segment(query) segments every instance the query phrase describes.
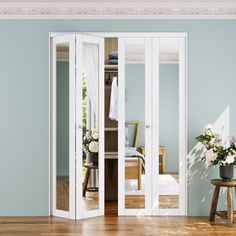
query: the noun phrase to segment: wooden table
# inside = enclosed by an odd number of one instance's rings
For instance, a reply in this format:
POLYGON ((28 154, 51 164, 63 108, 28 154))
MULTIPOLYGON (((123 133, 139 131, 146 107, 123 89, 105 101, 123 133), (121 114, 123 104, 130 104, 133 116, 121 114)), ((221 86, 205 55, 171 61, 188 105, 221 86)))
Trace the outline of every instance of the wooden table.
POLYGON ((213 195, 210 213, 209 219, 210 221, 214 221, 215 220, 215 216, 217 215, 225 219, 227 219, 227 222, 228 226, 232 226, 232 225, 234 221, 234 217, 236 216, 236 212, 234 212, 233 200, 233 188, 234 188, 236 192, 236 180, 232 180, 228 182, 223 182, 222 179, 215 179, 211 180, 211 182, 215 187, 214 193, 213 195), (222 187, 227 187, 227 211, 217 211, 217 205, 219 197, 220 189, 222 187))
MULTIPOLYGON (((161 169, 161 174, 164 174, 165 172, 165 158, 166 148, 164 146, 160 146, 159 149, 159 154, 160 158, 159 162, 159 166, 161 169)), ((142 155, 145 156, 145 147, 141 147, 139 148, 142 155)))
POLYGON ((98 192, 98 188, 96 187, 88 187, 88 183, 91 171, 92 170, 98 170, 98 166, 96 166, 92 164, 93 165, 84 165, 84 166, 86 169, 85 179, 83 185, 83 197, 85 197, 86 193, 86 191, 91 192, 98 192))

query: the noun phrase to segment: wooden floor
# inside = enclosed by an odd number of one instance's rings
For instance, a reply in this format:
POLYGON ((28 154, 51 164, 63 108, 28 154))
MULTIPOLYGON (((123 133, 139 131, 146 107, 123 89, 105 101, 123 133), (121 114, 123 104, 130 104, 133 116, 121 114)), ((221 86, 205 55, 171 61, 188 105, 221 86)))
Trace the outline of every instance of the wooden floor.
MULTIPOLYGON (((57 209, 68 211, 69 207, 69 182, 68 177, 58 177, 57 182, 57 209)), ((138 208, 136 209, 141 209, 145 208, 145 196, 141 195, 129 195, 125 196, 125 208, 129 209, 138 208)), ((159 203, 160 209, 169 209, 178 208, 179 206, 179 196, 177 195, 160 195, 159 198, 159 203)), ((98 193, 94 193, 86 192, 86 197, 83 198, 84 204, 84 208, 87 210, 93 210, 98 208, 98 193)), ((115 202, 110 202, 106 203, 106 207, 108 206, 107 214, 108 216, 110 211, 113 217, 114 216, 114 212, 116 212, 117 204, 119 203, 115 202)), ((178 183, 179 179, 179 176, 177 175, 172 175, 178 183)))
MULTIPOLYGON (((69 178, 67 177, 58 177, 57 180, 57 209, 67 211, 69 210, 69 178)), ((98 192, 86 192, 86 197, 83 197, 84 208, 87 210, 93 210, 98 209, 98 192)))
POLYGON ((205 236, 210 235, 219 236, 236 235, 236 226, 229 228, 221 221, 217 219, 216 223, 209 224, 208 218, 198 217, 98 217, 93 219, 79 220, 80 221, 69 220, 53 217, 21 217, 15 218, 0 218, 0 235, 9 236, 78 236, 82 235, 87 236, 101 236, 99 235, 108 236, 141 236, 145 235, 162 236, 166 236, 179 235, 177 236, 194 235, 205 236))

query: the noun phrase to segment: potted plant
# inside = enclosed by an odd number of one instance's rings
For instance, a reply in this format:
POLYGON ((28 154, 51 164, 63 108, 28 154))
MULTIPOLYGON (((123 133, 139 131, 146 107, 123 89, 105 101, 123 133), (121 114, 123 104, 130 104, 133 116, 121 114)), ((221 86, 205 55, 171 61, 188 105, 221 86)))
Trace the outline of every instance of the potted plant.
POLYGON ((199 142, 203 144, 205 151, 204 150, 204 155, 202 158, 206 163, 207 166, 214 166, 219 165, 220 173, 220 177, 221 177, 223 181, 230 181, 233 176, 233 167, 236 163, 236 141, 235 137, 228 138, 226 142, 223 142, 222 138, 220 134, 220 133, 213 131, 212 127, 211 125, 207 125, 204 129, 203 134, 202 134, 195 138, 199 141, 199 142))
POLYGON ((98 163, 98 157, 99 147, 98 136, 98 132, 95 130, 89 131, 91 130, 86 130, 83 137, 83 149, 85 153, 89 155, 90 159, 91 162, 95 165, 99 164, 98 163))

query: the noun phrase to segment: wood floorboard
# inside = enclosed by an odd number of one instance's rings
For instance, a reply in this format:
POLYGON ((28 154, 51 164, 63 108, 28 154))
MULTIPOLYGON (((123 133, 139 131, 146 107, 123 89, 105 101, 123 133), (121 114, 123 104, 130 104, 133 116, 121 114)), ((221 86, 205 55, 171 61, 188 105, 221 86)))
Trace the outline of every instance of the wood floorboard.
POLYGON ((134 236, 146 236, 151 235, 155 236, 176 235, 180 236, 183 235, 197 235, 202 236, 212 235, 216 236, 225 235, 223 236, 232 235, 236 235, 236 226, 231 227, 227 227, 225 222, 217 217, 216 222, 211 224, 208 220, 208 217, 168 217, 99 217, 90 219, 74 221, 55 217, 0 217, 0 235, 9 236, 78 236, 82 235, 87 236, 98 236, 102 235, 119 236, 123 235, 134 236))
MULTIPOLYGON (((68 211, 69 207, 69 181, 68 177, 58 177, 57 182, 57 209, 64 210, 68 211)), ((145 207, 145 197, 142 195, 127 195, 125 198, 125 207, 128 209, 132 209, 134 208, 141 209, 145 207)), ((179 206, 179 196, 175 195, 160 195, 159 198, 160 209, 165 209, 178 208, 179 206)), ((84 208, 87 210, 93 210, 98 208, 98 193, 95 193, 87 192, 85 197, 83 198, 84 208)), ((117 215, 117 202, 113 201, 110 201, 106 202, 106 215, 109 216, 113 216, 117 215)), ((173 178, 174 177, 177 182, 179 181, 179 175, 177 174, 172 174, 173 178)))

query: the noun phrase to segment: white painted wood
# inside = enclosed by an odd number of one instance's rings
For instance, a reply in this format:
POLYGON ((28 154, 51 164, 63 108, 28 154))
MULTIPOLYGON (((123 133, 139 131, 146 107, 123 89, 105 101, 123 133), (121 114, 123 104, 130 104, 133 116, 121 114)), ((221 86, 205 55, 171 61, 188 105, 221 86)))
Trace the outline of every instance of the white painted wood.
MULTIPOLYGON (((119 170, 118 175, 118 190, 119 194, 118 205, 118 215, 163 215, 167 214, 171 215, 186 214, 187 210, 187 199, 186 163, 184 163, 185 172, 183 172, 185 180, 185 187, 182 189, 185 194, 185 196, 181 198, 181 209, 186 209, 184 210, 168 209, 168 213, 165 209, 158 209, 158 205, 156 202, 158 193, 155 188, 157 182, 157 178, 154 178, 156 171, 155 166, 158 166, 158 162, 159 158, 155 158, 153 154, 158 149, 159 145, 158 136, 159 132, 158 123, 159 112, 154 103, 154 101, 158 102, 158 96, 159 90, 157 91, 159 81, 154 79, 159 75, 159 68, 157 68, 156 63, 159 59, 159 53, 158 40, 161 38, 179 38, 182 43, 180 48, 184 48, 185 52, 181 54, 179 60, 185 62, 185 63, 180 72, 180 77, 184 79, 185 86, 183 89, 185 92, 181 100, 185 99, 185 103, 180 109, 185 112, 181 119, 186 123, 179 124, 185 132, 184 144, 181 152, 187 152, 186 147, 187 128, 186 125, 187 119, 186 104, 186 89, 187 85, 186 78, 187 71, 186 60, 186 49, 187 33, 88 33, 87 37, 84 33, 81 35, 77 35, 76 48, 82 48, 83 39, 95 43, 99 43, 100 47, 100 61, 103 61, 102 53, 104 53, 103 44, 100 39, 94 39, 94 36, 103 37, 118 37, 119 63, 118 71, 119 77, 119 101, 118 105, 119 113, 118 130, 119 128, 118 141, 118 166, 119 170), (149 130, 147 129, 145 138, 148 142, 146 149, 147 154, 150 158, 151 162, 147 162, 146 164, 150 170, 150 175, 147 175, 148 186, 146 192, 146 209, 125 209, 125 203, 124 199, 125 193, 124 183, 125 177, 125 159, 124 161, 125 153, 125 142, 124 138, 125 130, 125 62, 125 45, 127 41, 131 42, 133 41, 127 38, 135 38, 134 41, 139 42, 145 38, 146 44, 146 62, 145 77, 147 78, 145 88, 145 93, 151 95, 146 100, 145 104, 146 110, 145 114, 146 118, 146 125, 150 126, 149 130), (184 204, 186 208, 182 208, 184 204)), ((76 152, 77 158, 77 166, 76 164, 77 172, 76 182, 77 184, 77 213, 76 218, 78 219, 96 216, 104 214, 104 201, 100 202, 104 197, 104 191, 102 191, 99 203, 99 210, 80 213, 78 209, 79 205, 78 196, 82 196, 82 185, 78 184, 82 179, 82 168, 80 172, 77 168, 82 166, 82 162, 78 155, 83 155, 76 152)), ((82 57, 77 56, 76 65, 77 70, 76 85, 76 91, 80 91, 76 93, 76 102, 81 101, 82 95, 80 90, 81 86, 80 81, 78 77, 81 72, 82 57)), ((72 34, 64 33, 50 33, 50 37, 53 37, 57 36, 59 42, 61 37, 68 37, 72 34)), ((76 124, 82 124, 82 114, 80 112, 76 113, 76 124)), ((104 92, 103 78, 98 91, 104 92)), ((102 72, 101 76, 103 77, 104 64, 100 63, 99 67, 102 72)), ((76 125, 76 131, 82 138, 82 133, 78 129, 79 125, 76 125)), ((101 107, 101 112, 99 109, 99 115, 104 114, 104 107, 101 107)), ((76 139, 80 144, 76 143, 77 146, 81 144, 81 139, 76 139)), ((104 176, 99 179, 104 181, 104 176)), ((104 169, 104 163, 98 164, 103 166, 104 169)), ((53 98, 56 94, 52 92, 53 98)), ((99 125, 104 128, 104 124, 99 125)), ((102 150, 99 152, 104 153, 102 150)), ((52 119, 54 118, 52 113, 52 119)))
POLYGON ((164 32, 122 32, 51 32, 49 33, 50 37, 53 37, 61 35, 68 35, 76 33, 76 34, 80 34, 93 36, 102 37, 106 38, 106 37, 129 38, 149 38, 147 37, 156 38, 154 37, 161 38, 180 38, 187 37, 187 33, 185 32, 168 33, 164 32))
POLYGON ((69 49, 70 53, 69 58, 70 58, 69 67, 70 74, 69 81, 69 161, 70 159, 69 168, 70 173, 69 180, 69 189, 70 195, 69 197, 70 201, 69 205, 70 211, 70 217, 71 219, 75 219, 75 36, 71 34, 70 39, 69 49))
POLYGON ((53 87, 52 88, 53 75, 52 71, 53 55, 53 44, 51 39, 49 35, 48 39, 49 47, 48 57, 49 59, 49 79, 48 83, 49 89, 49 104, 48 111, 49 115, 48 119, 49 129, 48 133, 49 137, 49 149, 48 153, 49 159, 48 161, 49 165, 48 172, 49 180, 49 184, 48 189, 49 193, 48 197, 49 203, 48 216, 52 215, 53 213, 53 199, 52 201, 53 192, 52 194, 53 179, 51 175, 52 172, 53 174, 52 163, 52 142, 53 142, 51 134, 53 133, 51 132, 52 126, 52 109, 51 111, 52 105, 52 91, 51 91, 53 87))
POLYGON ((119 111, 119 146, 120 144, 119 153, 119 215, 182 215, 186 214, 186 172, 186 164, 184 160, 180 160, 180 174, 182 181, 181 185, 180 208, 178 209, 159 209, 158 175, 159 160, 157 150, 159 150, 159 62, 159 39, 168 36, 168 38, 179 38, 179 41, 182 42, 180 61, 180 69, 180 93, 179 104, 180 121, 179 125, 180 129, 179 143, 180 149, 180 157, 184 158, 182 154, 186 151, 186 96, 185 98, 186 91, 185 74, 186 64, 184 55, 187 53, 184 51, 185 46, 186 34, 181 35, 172 33, 164 33, 158 37, 151 39, 151 37, 144 40, 146 41, 145 72, 145 127, 150 127, 145 130, 146 168, 146 181, 145 185, 146 189, 145 198, 145 209, 125 209, 125 191, 124 187, 125 175, 124 171, 125 169, 124 133, 125 111, 124 107, 125 101, 124 97, 125 85, 125 46, 132 44, 138 44, 144 41, 139 37, 125 38, 119 39, 119 111))
POLYGON ((78 150, 76 153, 76 194, 76 219, 81 219, 93 217, 100 216, 104 215, 104 39, 99 37, 82 35, 83 34, 76 34, 76 150, 78 150), (86 210, 83 203, 82 188, 83 179, 82 174, 82 162, 83 158, 82 147, 82 137, 83 133, 82 126, 82 77, 83 59, 82 55, 83 51, 83 43, 89 43, 97 45, 98 49, 99 57, 98 63, 99 69, 99 76, 98 80, 99 82, 99 117, 98 116, 99 122, 99 179, 99 203, 98 209, 94 210, 86 210))
POLYGON ((145 125, 145 214, 147 215, 151 215, 152 213, 152 128, 153 130, 152 123, 152 115, 151 117, 152 111, 152 95, 150 91, 152 91, 152 42, 151 38, 146 38, 144 43, 145 51, 145 89, 144 87, 145 95, 145 112, 145 125))
MULTIPOLYGON (((155 154, 156 150, 159 150, 159 95, 159 73, 156 62, 158 60, 159 52, 160 39, 167 39, 165 38, 159 37, 161 38, 153 38, 153 84, 152 88, 153 98, 153 147, 153 184, 153 215, 187 215, 187 150, 187 114, 186 110, 187 108, 186 103, 187 99, 186 72, 186 37, 180 38, 178 39, 179 45, 179 174, 180 180, 179 187, 180 185, 179 205, 179 209, 160 209, 159 204, 158 177, 157 170, 159 166, 158 161, 155 161, 155 158, 159 160, 155 154)), ((174 37, 174 33, 169 33, 173 35, 174 37)))
POLYGON ((184 142, 185 142, 185 150, 186 154, 185 167, 185 214, 187 217, 188 213, 188 175, 188 167, 189 169, 188 162, 188 37, 185 37, 185 75, 185 136, 186 138, 184 142))
POLYGON ((125 39, 123 38, 118 38, 118 56, 119 54, 118 61, 118 84, 119 82, 118 91, 118 95, 119 93, 118 100, 118 214, 119 216, 126 215, 125 208, 125 154, 125 39))
POLYGON ((51 188, 52 192, 51 199, 52 203, 51 208, 52 206, 51 211, 52 215, 55 215, 56 207, 56 47, 55 38, 53 38, 52 41, 52 68, 51 66, 52 71, 52 75, 51 80, 52 78, 51 97, 51 122, 50 126, 51 130, 50 136, 51 142, 51 151, 50 155, 51 165, 51 184, 52 182, 51 188))
POLYGON ((105 179, 104 181, 105 175, 105 148, 104 137, 105 139, 104 132, 104 126, 105 128, 104 119, 105 114, 104 101, 104 80, 105 82, 104 75, 104 51, 105 53, 104 44, 104 38, 99 38, 99 169, 100 167, 99 176, 99 184, 100 188, 99 193, 99 216, 104 216, 105 212, 105 206, 104 208, 105 200, 105 179))
POLYGON ((159 167, 159 38, 153 38, 152 43, 153 50, 152 51, 152 91, 151 89, 152 95, 152 214, 157 215, 159 214, 159 202, 158 181, 159 177, 158 173, 159 167))
POLYGON ((179 94, 179 170, 180 198, 180 215, 186 215, 186 198, 187 192, 186 194, 187 184, 187 114, 186 110, 187 106, 186 105, 187 97, 186 78, 186 40, 186 38, 179 39, 179 94))
POLYGON ((151 174, 151 164, 152 166, 151 156, 151 95, 150 97, 151 86, 152 70, 151 72, 152 64, 152 56, 151 58, 152 51, 151 38, 145 38, 136 37, 131 38, 119 38, 118 44, 119 64, 118 62, 119 88, 119 102, 118 100, 119 108, 118 131, 118 143, 119 147, 118 152, 118 176, 118 197, 118 215, 151 215, 152 200, 151 193, 152 195, 151 186, 152 177, 151 174), (145 94, 145 110, 141 111, 145 113, 145 150, 146 154, 145 161, 145 209, 126 209, 125 206, 125 74, 126 62, 125 58, 126 50, 129 46, 136 44, 140 44, 144 47, 145 55, 145 88, 142 89, 145 94))
POLYGON ((53 215, 66 218, 75 219, 75 141, 74 143, 75 137, 75 85, 75 39, 73 35, 69 35, 65 36, 58 36, 53 38, 52 61, 52 122, 51 126, 52 150, 52 202, 52 211, 53 215), (56 114, 56 103, 57 105, 56 96, 56 83, 57 85, 56 78, 57 78, 56 73, 56 46, 62 43, 67 43, 69 46, 69 210, 68 212, 56 209, 56 163, 57 162, 56 155, 56 133, 57 135, 56 126, 57 119, 56 114))
POLYGON ((82 113, 82 63, 82 53, 83 43, 82 38, 81 36, 77 34, 76 37, 76 91, 76 219, 82 219, 84 216, 84 209, 82 196, 83 190, 82 185, 83 179, 82 168, 83 162, 83 158, 82 139, 83 131, 82 126, 83 128, 82 118, 83 114, 82 113))

